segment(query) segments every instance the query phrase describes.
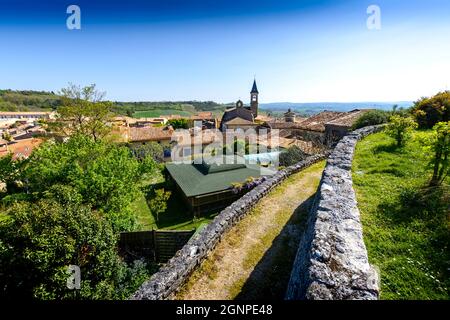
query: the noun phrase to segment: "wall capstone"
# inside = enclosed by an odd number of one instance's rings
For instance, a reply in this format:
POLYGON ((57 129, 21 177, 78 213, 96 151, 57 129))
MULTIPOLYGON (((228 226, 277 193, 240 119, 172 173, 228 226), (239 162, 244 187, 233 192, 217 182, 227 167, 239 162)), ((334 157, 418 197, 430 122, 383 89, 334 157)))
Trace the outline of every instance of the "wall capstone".
POLYGON ((337 145, 328 159, 326 167, 307 222, 307 228, 302 238, 293 267, 286 295, 286 300, 341 300, 345 299, 358 300, 377 300, 379 293, 379 277, 375 269, 369 264, 367 252, 363 239, 362 228, 356 197, 353 189, 351 167, 356 143, 364 137, 381 130, 383 126, 371 126, 354 131, 345 136, 337 145))
POLYGON ((180 250, 156 273, 146 282, 137 291, 130 299, 133 300, 161 300, 169 298, 179 290, 193 272, 216 246, 220 241, 223 235, 245 216, 257 203, 275 187, 291 175, 304 169, 321 160, 325 159, 327 155, 319 154, 307 158, 295 165, 287 168, 276 173, 261 184, 250 191, 221 212, 214 220, 203 229, 191 238, 185 246, 180 250))

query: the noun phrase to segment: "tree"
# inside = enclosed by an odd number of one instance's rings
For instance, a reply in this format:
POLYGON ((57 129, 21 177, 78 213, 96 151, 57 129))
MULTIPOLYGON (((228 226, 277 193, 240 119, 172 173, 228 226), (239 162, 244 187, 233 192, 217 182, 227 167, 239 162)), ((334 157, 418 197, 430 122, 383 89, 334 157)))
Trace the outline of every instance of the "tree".
POLYGON ((388 122, 388 113, 384 111, 380 110, 372 110, 365 113, 358 118, 355 122, 352 127, 352 130, 354 130, 368 126, 377 125, 382 124, 388 122))
POLYGON ((168 121, 168 124, 172 126, 174 130, 179 129, 188 129, 189 127, 189 125, 187 119, 172 119, 168 121))
POLYGON ((132 288, 127 287, 130 271, 117 254, 117 237, 108 221, 97 211, 92 211, 90 207, 80 204, 80 197, 74 197, 74 190, 61 184, 58 188, 60 201, 54 198, 51 192, 35 203, 19 202, 12 205, 6 212, 7 219, 0 220, 0 297, 51 299, 113 299, 126 298, 132 288), (68 270, 69 265, 79 266, 81 270, 81 289, 73 291, 67 288, 68 270))
POLYGON ((21 168, 22 170, 23 165, 27 160, 19 160, 14 161, 12 153, 0 158, 0 183, 4 183, 6 186, 6 192, 12 192, 17 189, 17 183, 20 178, 21 168))
POLYGON ((167 209, 167 202, 169 199, 171 195, 171 191, 166 191, 163 189, 158 189, 154 191, 154 194, 148 202, 150 211, 152 212, 152 214, 156 215, 156 221, 159 222, 159 214, 165 212, 167 209))
POLYGON ((95 84, 84 87, 77 86, 73 84, 69 84, 68 88, 63 88, 60 93, 62 97, 61 100, 62 105, 58 110, 59 117, 57 121, 49 124, 51 130, 64 135, 69 136, 77 134, 82 134, 91 137, 96 141, 106 136, 112 130, 108 124, 111 118, 111 114, 110 110, 113 105, 109 102, 102 101, 105 94, 97 90, 95 84))
POLYGON ((22 176, 27 178, 23 182, 24 186, 33 197, 39 198, 41 194, 57 183, 73 187, 82 197, 83 203, 97 210, 104 212, 112 224, 115 231, 129 231, 133 229, 135 224, 135 216, 130 207, 139 191, 139 183, 144 173, 153 174, 158 168, 153 159, 149 158, 139 161, 134 158, 128 148, 103 141, 96 141, 86 136, 78 135, 72 137, 65 143, 46 142, 39 149, 35 150, 27 161, 22 176))
POLYGON ((9 132, 3 132, 2 135, 2 139, 6 140, 6 141, 10 142, 14 139, 13 138, 9 132))
POLYGON ((138 160, 142 160, 146 158, 147 157, 151 157, 155 162, 160 163, 164 162, 164 148, 159 144, 155 142, 149 142, 151 143, 147 143, 144 145, 131 145, 130 147, 134 155, 138 160))
POLYGON ((430 162, 430 165, 433 169, 433 174, 430 182, 430 186, 436 186, 441 185, 447 176, 449 172, 449 168, 450 142, 450 121, 446 122, 441 122, 437 124, 433 127, 433 134, 424 138, 422 142, 425 146, 425 150, 429 153, 432 154, 430 162))
POLYGON ((402 117, 397 115, 393 115, 390 119, 389 123, 385 130, 387 134, 391 137, 395 139, 398 148, 404 145, 406 141, 410 136, 413 130, 418 127, 417 123, 410 117, 402 117))
POLYGON ((422 128, 426 128, 430 129, 434 126, 439 122, 445 122, 450 121, 450 91, 443 91, 445 92, 440 92, 434 96, 429 98, 427 97, 422 98, 416 102, 413 108, 413 113, 421 129, 422 128))

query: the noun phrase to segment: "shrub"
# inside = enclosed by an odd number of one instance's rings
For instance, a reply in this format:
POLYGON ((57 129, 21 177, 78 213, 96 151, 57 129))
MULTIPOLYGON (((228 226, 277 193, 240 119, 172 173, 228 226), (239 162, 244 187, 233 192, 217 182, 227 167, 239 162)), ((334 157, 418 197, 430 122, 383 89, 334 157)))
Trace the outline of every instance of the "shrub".
POLYGON ((412 131, 418 127, 417 123, 413 119, 409 117, 404 117, 395 115, 390 118, 389 123, 385 130, 388 135, 396 140, 397 147, 402 147, 410 136, 412 131))
POLYGON ((92 211, 90 207, 79 204, 79 197, 71 198, 72 194, 64 191, 65 197, 58 199, 51 196, 34 203, 24 202, 16 203, 7 210, 8 219, 4 219, 0 223, 0 296, 45 299, 117 299, 126 298, 137 285, 135 280, 141 281, 144 275, 141 269, 130 270, 117 254, 117 237, 108 221, 98 212, 92 211), (78 265, 81 271, 81 289, 76 291, 67 289, 68 265, 78 265), (134 287, 130 288, 127 283, 132 283, 134 287))
POLYGON ((388 122, 388 112, 380 110, 372 110, 365 113, 360 117, 356 120, 352 127, 352 130, 354 130, 368 126, 377 125, 382 124, 388 122))
POLYGON ((432 97, 428 98, 426 97, 422 98, 416 102, 413 108, 413 113, 421 129, 422 128, 427 128, 429 129, 436 125, 439 122, 445 122, 450 121, 450 91, 445 91, 439 93, 432 97))
POLYGON ((430 166, 433 170, 433 175, 429 185, 434 186, 441 185, 448 174, 449 170, 450 158, 449 160, 450 152, 450 121, 448 122, 441 122, 435 125, 433 129, 433 134, 423 139, 422 142, 425 147, 425 151, 430 155, 430 166))
POLYGON ((173 119, 168 121, 168 125, 172 126, 174 130, 179 129, 188 129, 189 127, 189 125, 187 119, 173 119))
POLYGON ((159 163, 163 163, 164 161, 164 148, 159 144, 155 142, 150 142, 143 145, 131 145, 130 148, 133 154, 137 159, 141 161, 148 157, 152 158, 155 162, 159 163))
POLYGON ((159 222, 159 217, 160 213, 162 213, 166 211, 167 207, 167 203, 171 195, 171 191, 166 191, 163 189, 156 189, 158 190, 154 190, 154 194, 148 202, 149 208, 152 213, 152 214, 156 216, 156 221, 159 222))

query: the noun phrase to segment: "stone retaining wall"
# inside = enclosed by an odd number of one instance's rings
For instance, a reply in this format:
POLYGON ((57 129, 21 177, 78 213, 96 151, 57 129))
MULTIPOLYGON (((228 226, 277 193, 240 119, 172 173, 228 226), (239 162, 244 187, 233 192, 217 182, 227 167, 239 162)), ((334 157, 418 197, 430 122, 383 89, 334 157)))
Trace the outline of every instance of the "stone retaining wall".
POLYGON ((355 194, 352 184, 352 175, 351 170, 354 151, 357 142, 364 137, 380 130, 381 126, 373 126, 357 130, 344 137, 336 146, 329 158, 313 206, 309 215, 307 228, 302 238, 294 264, 286 296, 287 300, 320 300, 324 299, 331 300, 351 299, 366 300, 378 300, 379 288, 378 274, 369 263, 366 248, 363 240, 362 227, 355 194))
POLYGON ((326 157, 325 155, 315 155, 308 158, 293 166, 280 171, 252 190, 224 210, 209 224, 192 238, 189 241, 175 256, 146 282, 140 288, 131 298, 133 300, 157 300, 166 299, 176 292, 186 281, 191 274, 217 245, 220 241, 223 235, 247 214, 259 201, 262 198, 289 176, 304 169, 326 157))

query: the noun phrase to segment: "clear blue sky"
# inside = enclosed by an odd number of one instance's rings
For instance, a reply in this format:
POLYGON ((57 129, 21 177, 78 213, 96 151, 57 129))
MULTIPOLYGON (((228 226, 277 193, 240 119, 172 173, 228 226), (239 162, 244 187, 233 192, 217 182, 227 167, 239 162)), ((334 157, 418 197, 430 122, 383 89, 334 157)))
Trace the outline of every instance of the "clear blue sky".
POLYGON ((231 102, 240 98, 247 102, 253 78, 256 73, 261 102, 313 102, 334 101, 338 102, 414 100, 450 87, 450 0, 407 1, 397 0, 296 1, 270 0, 211 0, 105 1, 66 0, 44 1, 0 0, 0 88, 48 90, 56 91, 70 82, 83 85, 93 83, 106 92, 108 99, 125 101, 148 100, 214 100, 220 102, 231 102), (69 31, 66 27, 66 7, 71 4, 80 5, 82 29, 69 31), (367 30, 367 6, 377 4, 381 9, 381 31, 367 30))

